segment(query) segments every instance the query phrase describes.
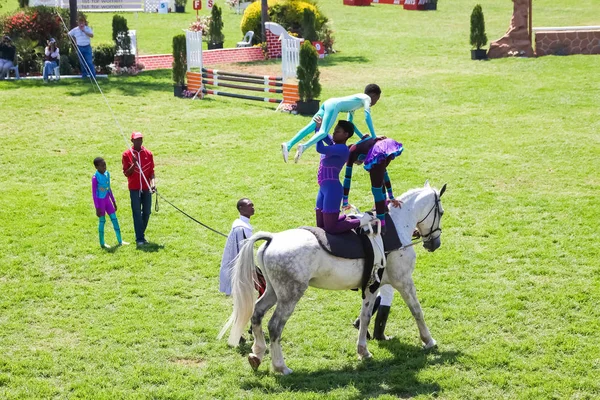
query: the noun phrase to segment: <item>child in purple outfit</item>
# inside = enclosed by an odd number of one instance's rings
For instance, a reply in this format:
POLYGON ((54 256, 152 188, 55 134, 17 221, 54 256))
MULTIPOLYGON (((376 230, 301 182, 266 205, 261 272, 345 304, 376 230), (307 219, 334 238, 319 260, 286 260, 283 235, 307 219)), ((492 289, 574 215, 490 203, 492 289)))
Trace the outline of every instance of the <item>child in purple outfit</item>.
POLYGON ((354 126, 350 121, 340 120, 335 128, 332 137, 328 136, 317 143, 316 150, 321 154, 321 158, 317 175, 317 180, 320 187, 316 201, 316 216, 317 226, 332 234, 337 234, 346 232, 356 228, 370 221, 371 217, 367 216, 365 220, 340 218, 340 207, 343 195, 343 188, 339 178, 339 173, 348 160, 349 150, 346 144, 347 140, 354 134, 354 126), (327 142, 327 147, 324 142, 327 142))
POLYGON ((124 245, 129 243, 122 241, 119 224, 116 214, 117 207, 116 202, 110 187, 110 175, 107 170, 105 160, 100 157, 96 157, 93 162, 97 170, 92 179, 92 193, 96 214, 99 218, 99 236, 100 246, 107 249, 111 247, 104 242, 104 226, 106 221, 105 214, 108 214, 112 222, 117 239, 119 245, 124 245))

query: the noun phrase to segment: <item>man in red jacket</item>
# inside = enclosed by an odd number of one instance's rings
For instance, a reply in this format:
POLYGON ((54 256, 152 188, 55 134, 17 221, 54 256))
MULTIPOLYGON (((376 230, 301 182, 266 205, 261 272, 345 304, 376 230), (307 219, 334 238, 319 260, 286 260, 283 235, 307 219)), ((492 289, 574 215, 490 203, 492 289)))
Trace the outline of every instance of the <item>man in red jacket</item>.
POLYGON ((128 186, 130 193, 132 211, 137 245, 140 246, 146 244, 145 233, 151 212, 152 200, 152 195, 155 191, 155 185, 154 164, 152 152, 146 148, 142 146, 143 140, 143 136, 141 132, 134 131, 131 136, 131 140, 133 144, 131 148, 123 153, 122 157, 123 173, 128 179, 128 186))

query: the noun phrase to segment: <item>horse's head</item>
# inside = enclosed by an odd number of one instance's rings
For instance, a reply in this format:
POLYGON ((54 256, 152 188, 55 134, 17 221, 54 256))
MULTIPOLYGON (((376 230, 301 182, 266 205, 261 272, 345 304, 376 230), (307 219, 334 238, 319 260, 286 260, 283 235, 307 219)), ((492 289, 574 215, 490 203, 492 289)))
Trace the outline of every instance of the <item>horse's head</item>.
POLYGON ((441 246, 441 235, 442 231, 441 224, 441 219, 444 213, 444 212, 441 202, 441 197, 447 188, 445 183, 439 192, 430 187, 428 180, 425 184, 425 189, 431 189, 424 194, 427 200, 423 203, 426 205, 423 211, 423 217, 417 223, 417 228, 423 239, 423 247, 431 253, 441 246))

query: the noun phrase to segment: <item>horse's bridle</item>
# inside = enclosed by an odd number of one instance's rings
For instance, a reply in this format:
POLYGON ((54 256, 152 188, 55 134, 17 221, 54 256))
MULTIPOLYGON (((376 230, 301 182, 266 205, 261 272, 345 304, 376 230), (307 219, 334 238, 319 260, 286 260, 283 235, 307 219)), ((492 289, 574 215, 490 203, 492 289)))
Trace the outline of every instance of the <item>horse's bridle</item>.
POLYGON ((441 236, 442 229, 440 227, 441 218, 443 213, 440 209, 440 197, 434 189, 435 203, 425 217, 416 224, 418 225, 427 219, 431 213, 435 211, 434 217, 429 233, 425 235, 422 235, 424 242, 428 242, 437 239, 441 236), (430 238, 434 233, 439 231, 439 234, 434 238, 430 238), (437 226, 434 230, 434 226, 436 225, 436 219, 438 222, 437 226))

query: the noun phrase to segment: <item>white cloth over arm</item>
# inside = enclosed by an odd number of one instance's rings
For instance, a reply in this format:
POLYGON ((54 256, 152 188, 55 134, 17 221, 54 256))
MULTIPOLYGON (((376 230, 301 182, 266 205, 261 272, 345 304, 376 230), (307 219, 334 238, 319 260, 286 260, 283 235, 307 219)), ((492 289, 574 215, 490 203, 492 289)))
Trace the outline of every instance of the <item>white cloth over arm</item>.
POLYGON ((228 236, 225 247, 221 263, 219 279, 219 291, 229 296, 232 290, 231 277, 233 265, 233 261, 241 249, 241 243, 243 240, 252 236, 252 227, 249 222, 249 218, 240 216, 240 218, 235 220, 232 225, 232 228, 228 236))

